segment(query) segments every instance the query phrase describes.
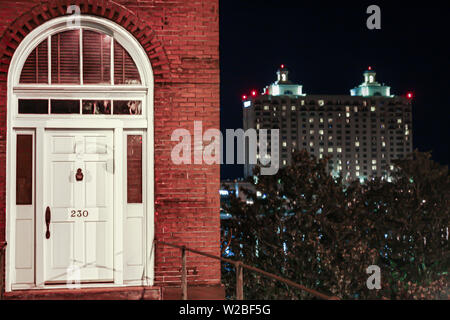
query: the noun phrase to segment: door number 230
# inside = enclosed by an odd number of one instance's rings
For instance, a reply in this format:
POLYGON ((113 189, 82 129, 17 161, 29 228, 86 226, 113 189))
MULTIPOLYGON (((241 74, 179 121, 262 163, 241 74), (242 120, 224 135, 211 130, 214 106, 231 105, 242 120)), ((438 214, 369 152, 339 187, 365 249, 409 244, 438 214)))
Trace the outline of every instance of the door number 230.
POLYGON ((70 213, 71 213, 71 217, 88 217, 89 213, 88 210, 71 210, 70 213))

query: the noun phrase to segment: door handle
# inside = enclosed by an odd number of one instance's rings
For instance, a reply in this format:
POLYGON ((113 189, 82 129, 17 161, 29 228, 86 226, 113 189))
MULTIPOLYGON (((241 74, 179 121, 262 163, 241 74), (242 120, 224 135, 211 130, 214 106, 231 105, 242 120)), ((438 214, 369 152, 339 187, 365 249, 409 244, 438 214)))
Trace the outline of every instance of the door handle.
POLYGON ((51 220, 51 212, 50 207, 47 206, 45 213, 45 217, 46 229, 46 239, 49 239, 50 237, 50 233, 49 228, 51 220))

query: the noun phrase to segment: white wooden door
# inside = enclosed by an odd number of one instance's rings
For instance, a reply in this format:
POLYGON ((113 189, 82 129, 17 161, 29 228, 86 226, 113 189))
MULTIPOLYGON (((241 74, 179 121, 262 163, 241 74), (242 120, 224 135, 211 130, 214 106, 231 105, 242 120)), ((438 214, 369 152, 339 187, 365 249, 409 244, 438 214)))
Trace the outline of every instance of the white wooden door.
POLYGON ((46 283, 97 282, 106 282, 113 281, 113 172, 114 168, 113 149, 113 131, 97 131, 75 130, 71 131, 47 130, 45 137, 45 164, 44 175, 45 185, 43 214, 44 228, 42 234, 44 238, 44 275, 46 283))

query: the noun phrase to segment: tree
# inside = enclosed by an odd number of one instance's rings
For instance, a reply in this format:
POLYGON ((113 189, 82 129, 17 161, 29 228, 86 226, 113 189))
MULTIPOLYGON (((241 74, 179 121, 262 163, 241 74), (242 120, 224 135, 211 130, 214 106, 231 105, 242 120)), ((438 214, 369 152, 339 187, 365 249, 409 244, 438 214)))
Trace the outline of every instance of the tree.
MULTIPOLYGON (((223 228, 234 237, 225 244, 239 260, 330 295, 336 295, 342 298, 415 298, 414 293, 409 293, 414 284, 418 287, 439 283, 448 288, 448 234, 449 210, 448 201, 449 185, 448 170, 430 160, 429 155, 416 152, 413 160, 398 161, 392 182, 376 179, 363 184, 358 181, 344 184, 340 177, 334 179, 327 171, 327 159, 318 160, 301 150, 293 155, 293 165, 282 168, 275 176, 260 176, 258 168, 255 172, 255 190, 243 189, 247 197, 253 200, 253 204, 248 204, 235 197, 231 198, 227 211, 234 217, 224 222, 223 228), (369 290, 366 285, 367 275, 366 270, 369 265, 379 265, 382 271, 382 290, 369 290)), ((311 296, 251 273, 244 275, 246 299, 303 299, 311 296)), ((234 269, 224 266, 224 280, 232 293, 234 286, 234 269)))

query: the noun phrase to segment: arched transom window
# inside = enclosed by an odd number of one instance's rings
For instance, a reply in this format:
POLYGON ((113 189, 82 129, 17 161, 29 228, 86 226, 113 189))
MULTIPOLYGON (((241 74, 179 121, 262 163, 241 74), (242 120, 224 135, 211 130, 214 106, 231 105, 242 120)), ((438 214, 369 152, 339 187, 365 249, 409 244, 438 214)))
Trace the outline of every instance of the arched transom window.
POLYGON ((145 103, 142 95, 145 91, 142 82, 140 72, 128 51, 111 35, 89 27, 72 29, 51 33, 33 49, 24 62, 18 83, 13 90, 18 98, 17 105, 17 116, 28 115, 61 115, 74 115, 87 116, 91 115, 128 116, 135 117, 145 115, 144 107, 145 103))

